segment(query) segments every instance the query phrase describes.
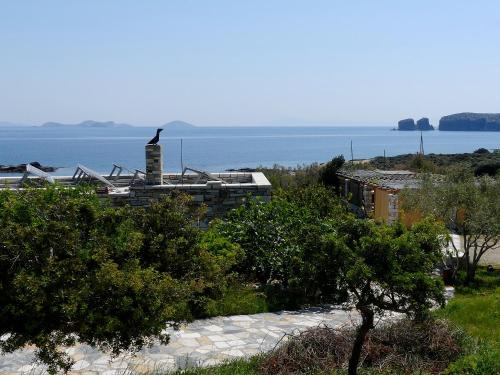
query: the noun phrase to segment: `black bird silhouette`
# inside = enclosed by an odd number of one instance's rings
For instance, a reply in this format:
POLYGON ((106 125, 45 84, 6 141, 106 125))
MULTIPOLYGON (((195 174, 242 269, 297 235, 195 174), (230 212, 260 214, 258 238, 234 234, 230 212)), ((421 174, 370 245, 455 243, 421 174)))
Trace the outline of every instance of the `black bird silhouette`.
POLYGON ((160 136, 160 132, 164 129, 158 128, 156 132, 155 138, 154 136, 147 144, 149 144, 154 145, 158 143, 160 136))

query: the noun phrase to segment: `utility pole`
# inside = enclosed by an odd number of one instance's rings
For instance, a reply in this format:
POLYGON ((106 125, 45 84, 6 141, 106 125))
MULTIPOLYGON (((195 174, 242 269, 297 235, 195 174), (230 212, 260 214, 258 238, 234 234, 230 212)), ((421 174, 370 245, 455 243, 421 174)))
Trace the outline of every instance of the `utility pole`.
POLYGON ((424 152, 423 135, 421 130, 420 145, 419 154, 423 156, 424 156, 424 152))
POLYGON ((184 167, 183 162, 183 140, 181 137, 180 142, 180 151, 181 169, 181 184, 183 184, 184 167))

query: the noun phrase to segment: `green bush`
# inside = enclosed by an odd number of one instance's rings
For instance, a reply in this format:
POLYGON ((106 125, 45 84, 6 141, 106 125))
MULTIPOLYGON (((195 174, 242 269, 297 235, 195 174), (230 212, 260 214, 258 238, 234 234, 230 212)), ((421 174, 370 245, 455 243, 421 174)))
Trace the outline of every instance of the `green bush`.
POLYGON ((436 172, 436 167, 433 162, 421 154, 416 154, 410 161, 408 167, 408 169, 420 172, 436 172))
POLYGON ((446 370, 441 373, 444 375, 487 375, 500 374, 500 351, 498 347, 493 347, 492 345, 484 344, 483 343, 475 353, 462 357, 458 360, 449 366, 446 370))
POLYGON ((210 230, 216 232, 242 247, 243 255, 232 269, 249 282, 259 282, 272 297, 272 304, 275 308, 280 300, 284 302, 294 300, 294 304, 305 301, 322 301, 337 297, 336 279, 333 274, 335 269, 330 256, 321 246, 321 237, 334 231, 335 222, 343 215, 349 215, 344 207, 328 188, 318 186, 278 191, 271 202, 249 200, 242 206, 232 211, 222 220, 213 222, 210 230), (274 298, 280 296, 284 298, 274 298))
POLYGON ((477 154, 487 154, 490 152, 487 149, 483 148, 479 148, 477 149, 472 153, 477 154))
POLYGON ((321 171, 320 178, 320 182, 326 186, 332 186, 336 187, 338 184, 338 180, 337 173, 340 168, 345 164, 345 160, 343 155, 339 155, 334 158, 325 165, 321 171))
POLYGON ((299 165, 295 167, 287 167, 276 165, 270 168, 266 167, 259 167, 257 170, 264 173, 272 185, 274 189, 278 189, 301 188, 316 185, 319 183, 322 166, 316 163, 308 165, 299 165))
POLYGON ((314 163, 309 165, 299 165, 295 167, 287 167, 276 165, 270 168, 266 167, 259 167, 257 170, 264 173, 272 185, 275 190, 281 189, 285 190, 290 189, 299 189, 323 184, 322 185, 335 187, 337 184, 336 172, 344 165, 345 160, 342 154, 334 158, 325 164, 314 163))
POLYGON ((477 166, 474 171, 475 176, 481 176, 485 175, 494 176, 500 171, 500 162, 498 161, 496 162, 484 162, 478 165, 477 166))
POLYGON ((232 271, 233 267, 244 254, 242 248, 237 244, 233 243, 211 227, 201 235, 201 247, 206 250, 212 259, 211 265, 213 268, 212 273, 220 278, 210 292, 205 289, 200 297, 204 302, 200 304, 200 308, 197 312, 197 317, 207 317, 257 313, 267 311, 267 307, 265 296, 253 287, 242 284, 238 274, 232 271))
POLYGON ((219 299, 213 299, 207 302, 205 311, 207 317, 211 317, 237 315, 255 314, 269 311, 266 295, 258 290, 254 287, 241 285, 235 283, 229 286, 224 291, 219 299))
POLYGON ((344 202, 339 199, 335 194, 334 190, 330 187, 326 187, 319 185, 302 188, 278 189, 275 193, 275 197, 294 204, 298 206, 306 208, 319 218, 324 219, 340 218, 345 214, 347 207, 344 202))
POLYGON ((134 209, 127 207, 116 209, 106 207, 91 190, 84 188, 73 189, 53 187, 45 189, 0 192, 0 336, 6 334, 8 339, 0 342, 0 350, 10 352, 28 345, 36 345, 36 357, 48 365, 51 373, 68 370, 73 362, 68 356, 58 351, 58 346, 71 346, 77 341, 117 353, 124 349, 136 350, 158 338, 165 343, 169 338, 162 333, 167 323, 175 324, 192 318, 199 310, 203 311, 206 298, 225 286, 224 267, 224 254, 212 254, 199 244, 201 233, 194 225, 198 214, 191 208, 188 197, 166 198, 146 209, 134 209))

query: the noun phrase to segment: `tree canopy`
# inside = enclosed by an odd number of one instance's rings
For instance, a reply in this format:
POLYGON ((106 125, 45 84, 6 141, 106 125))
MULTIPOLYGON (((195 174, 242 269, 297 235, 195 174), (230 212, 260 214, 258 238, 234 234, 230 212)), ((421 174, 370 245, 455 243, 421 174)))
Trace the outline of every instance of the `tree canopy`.
POLYGON ((57 346, 71 346, 77 341, 117 353, 123 350, 136 350, 158 339, 166 343, 169 337, 162 333, 167 324, 175 324, 192 318, 199 296, 215 289, 224 279, 220 274, 219 259, 207 252, 207 246, 199 246, 199 231, 193 224, 197 215, 190 207, 187 197, 167 198, 152 205, 151 209, 111 208, 105 206, 92 191, 84 188, 72 189, 53 187, 45 189, 0 192, 0 334, 8 338, 0 343, 0 349, 9 353, 28 344, 36 345, 38 359, 47 364, 51 373, 68 370, 72 364, 71 358, 59 351, 57 346))
POLYGON ((454 249, 453 257, 455 261, 454 266, 455 270, 464 265, 466 276, 466 283, 473 282, 478 264, 484 254, 500 244, 500 180, 485 176, 478 178, 467 172, 461 171, 453 171, 442 180, 436 181, 430 178, 425 178, 420 189, 406 190, 402 192, 403 209, 410 211, 417 211, 426 216, 433 216, 445 223, 449 230, 461 236, 463 244, 463 252, 451 242, 454 249))
POLYGON ((300 298, 308 301, 330 299, 337 294, 336 279, 330 277, 335 270, 328 255, 322 252, 320 244, 321 236, 332 231, 336 220, 344 215, 348 215, 347 210, 330 189, 320 186, 311 186, 306 188, 283 190, 276 193, 271 202, 248 200, 243 206, 231 211, 224 219, 213 222, 209 231, 215 232, 241 247, 243 254, 233 268, 240 276, 251 282, 257 282, 263 285, 274 285, 280 288, 283 294, 290 292, 296 293, 293 301, 300 304, 300 298))
POLYGON ((376 224, 370 220, 348 218, 342 221, 336 232, 324 238, 324 246, 334 259, 338 270, 339 287, 347 291, 351 303, 360 313, 362 322, 358 329, 349 364, 349 374, 356 374, 363 342, 368 331, 374 327, 375 313, 382 314, 388 311, 402 313, 414 318, 422 319, 430 307, 435 303, 444 303, 442 281, 432 276, 432 271, 441 258, 442 236, 442 228, 430 219, 414 225, 410 230, 406 230, 401 223, 390 226, 376 224))

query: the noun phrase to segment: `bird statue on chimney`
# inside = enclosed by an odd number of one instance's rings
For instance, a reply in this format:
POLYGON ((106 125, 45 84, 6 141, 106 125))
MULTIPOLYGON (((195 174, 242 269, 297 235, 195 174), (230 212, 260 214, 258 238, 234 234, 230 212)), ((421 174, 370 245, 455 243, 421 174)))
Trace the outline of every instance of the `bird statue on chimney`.
POLYGON ((156 135, 146 144, 155 145, 158 143, 160 137, 160 133, 163 129, 162 128, 158 128, 156 132, 156 135))

